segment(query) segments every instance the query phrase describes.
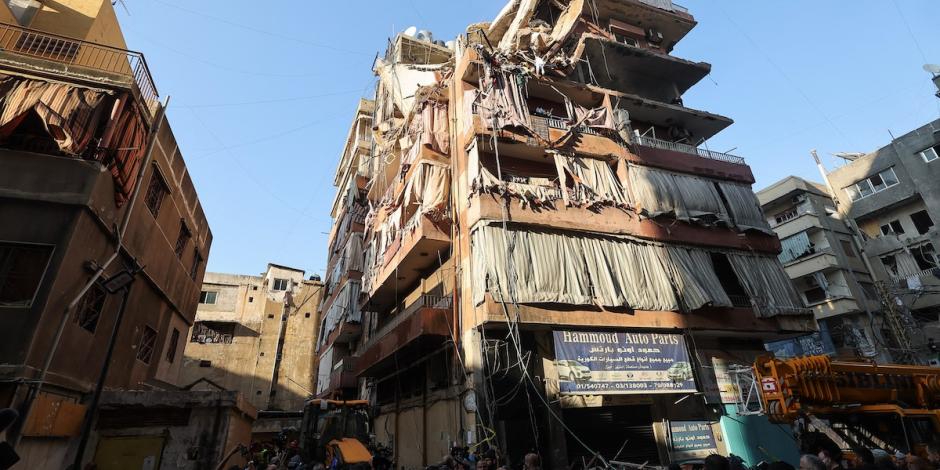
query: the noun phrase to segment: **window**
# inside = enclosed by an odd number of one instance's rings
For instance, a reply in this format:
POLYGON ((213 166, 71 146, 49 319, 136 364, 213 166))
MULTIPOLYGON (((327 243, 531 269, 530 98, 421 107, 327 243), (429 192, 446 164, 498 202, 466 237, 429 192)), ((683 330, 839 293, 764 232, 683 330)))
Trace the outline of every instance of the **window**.
POLYGON ((922 210, 909 215, 915 227, 919 234, 926 234, 929 230, 929 229, 935 225, 926 210, 922 210))
POLYGON ((925 244, 911 248, 911 252, 919 269, 926 270, 939 267, 937 255, 933 246, 930 242, 925 244))
POLYGON ((902 226, 898 220, 895 220, 880 226, 882 235, 896 234, 897 235, 904 234, 905 232, 902 226))
POLYGON ((253 303, 253 297, 249 297, 248 300, 249 303, 253 303))
POLYGON ((216 304, 218 292, 212 291, 201 291, 199 304, 216 304))
POLYGON ((157 331, 148 326, 144 326, 139 339, 137 347, 137 359, 147 364, 149 364, 152 358, 157 336, 157 331))
POLYGON ((180 332, 178 329, 174 328, 172 332, 169 346, 166 355, 166 359, 169 363, 173 363, 175 359, 176 351, 177 350, 180 336, 180 332))
POLYGON ((212 366, 211 360, 200 360, 199 363, 199 367, 207 368, 212 366))
POLYGON ((160 172, 156 170, 156 165, 153 170, 145 198, 145 203, 153 216, 156 217, 159 212, 165 197, 169 192, 168 187, 160 172))
POLYGON ((888 255, 881 257, 881 261, 886 270, 890 275, 894 276, 898 276, 898 271, 897 260, 894 255, 888 255))
POLYGON ((76 308, 76 314, 75 319, 78 325, 88 331, 94 333, 102 311, 107 295, 106 291, 96 284, 93 284, 91 288, 84 294, 76 308))
POLYGON ((197 276, 198 276, 199 270, 203 261, 203 258, 199 252, 198 248, 194 249, 193 263, 191 267, 190 274, 191 279, 196 280, 197 276))
POLYGON ((812 304, 824 301, 827 299, 827 294, 826 290, 821 287, 814 287, 804 291, 807 303, 812 304))
POLYGON ((289 284, 289 280, 285 279, 275 278, 273 284, 272 291, 284 291, 288 289, 289 284))
POLYGON ((175 251, 177 258, 181 259, 184 251, 191 237, 191 233, 183 220, 180 220, 180 228, 177 239, 175 247, 175 251))
POLYGON ((853 244, 848 240, 840 239, 840 244, 846 256, 852 258, 858 258, 854 248, 853 244))
POLYGON ((311 313, 310 312, 306 312, 305 314, 305 318, 309 318, 311 317, 311 313))
POLYGON ((235 322, 217 322, 201 321, 196 323, 193 327, 190 342, 204 344, 231 344, 234 338, 235 322))
POLYGON ((5 243, 0 243, 0 306, 17 307, 27 308, 31 306, 40 285, 53 251, 51 246, 5 243))
POLYGON ((845 188, 845 190, 851 200, 855 201, 886 189, 898 184, 899 181, 892 167, 888 169, 867 178, 845 188))
POLYGON ((617 42, 631 46, 638 47, 638 40, 635 38, 628 35, 619 33, 615 31, 613 34, 617 42))
POLYGON ((940 144, 936 145, 937 146, 930 147, 918 153, 925 162, 931 162, 938 159, 938 153, 940 153, 940 144))
POLYGON ((798 216, 798 212, 796 208, 787 211, 779 214, 774 217, 775 223, 780 224, 787 221, 795 218, 798 216))

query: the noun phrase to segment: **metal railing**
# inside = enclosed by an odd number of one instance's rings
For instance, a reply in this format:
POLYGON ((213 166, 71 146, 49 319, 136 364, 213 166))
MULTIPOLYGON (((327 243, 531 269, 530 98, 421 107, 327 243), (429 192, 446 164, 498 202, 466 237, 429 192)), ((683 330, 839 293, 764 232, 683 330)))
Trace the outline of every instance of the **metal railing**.
POLYGON ((753 306, 751 302, 749 297, 745 295, 728 295, 730 301, 733 307, 742 308, 750 308, 753 306))
MULTIPOLYGON (((8 53, 60 63, 66 66, 62 69, 48 70, 33 62, 22 62, 16 61, 16 65, 23 66, 43 72, 51 72, 79 79, 121 84, 132 88, 143 102, 152 115, 158 104, 159 95, 143 54, 136 52, 35 30, 5 23, 0 23, 0 53, 8 53), (104 72, 105 76, 94 75, 94 72, 104 72), (117 80, 106 75, 117 76, 117 80)), ((8 56, 0 55, 0 62, 11 62, 8 56)))
POLYGON ((638 135, 632 137, 637 144, 648 147, 675 151, 709 159, 744 165, 746 161, 742 158, 734 155, 703 149, 686 144, 666 141, 646 136, 638 135))
POLYGON ((933 277, 940 281, 940 267, 932 267, 927 269, 917 272, 911 274, 903 275, 891 275, 891 276, 895 282, 900 284, 907 283, 909 278, 916 277, 922 280, 926 278, 933 277))
POLYGON ((371 336, 365 347, 366 350, 395 328, 422 308, 443 309, 450 309, 453 304, 453 298, 452 294, 438 295, 433 295, 425 294, 398 314, 396 314, 381 324, 371 336))

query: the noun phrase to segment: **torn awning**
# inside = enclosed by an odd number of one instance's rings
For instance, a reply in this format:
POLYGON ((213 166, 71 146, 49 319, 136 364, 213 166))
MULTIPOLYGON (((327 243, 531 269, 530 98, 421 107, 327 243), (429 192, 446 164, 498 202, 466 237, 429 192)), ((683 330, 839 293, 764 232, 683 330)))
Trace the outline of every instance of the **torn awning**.
POLYGON ((81 87, 66 83, 40 80, 0 73, 0 139, 6 140, 17 133, 19 127, 31 112, 41 121, 48 136, 54 140, 60 152, 73 157, 97 159, 109 168, 115 183, 115 201, 119 207, 129 198, 133 190, 147 142, 147 129, 134 103, 130 101, 125 103, 114 122, 110 122, 104 117, 114 101, 107 98, 114 93, 106 90, 81 87), (110 142, 102 143, 106 148, 93 146, 95 141, 109 125, 114 127, 110 142))

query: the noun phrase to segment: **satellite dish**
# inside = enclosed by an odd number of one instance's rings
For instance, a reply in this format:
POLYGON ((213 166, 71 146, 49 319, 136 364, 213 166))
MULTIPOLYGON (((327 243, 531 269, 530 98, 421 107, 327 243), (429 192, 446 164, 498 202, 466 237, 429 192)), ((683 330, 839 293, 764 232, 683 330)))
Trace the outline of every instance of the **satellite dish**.
POLYGON ((415 26, 411 26, 404 30, 403 34, 410 37, 414 37, 417 32, 417 27, 415 26))
POLYGON ((934 64, 925 64, 923 67, 924 70, 934 75, 940 75, 940 65, 934 64))
POLYGON ((427 30, 421 30, 417 32, 417 33, 414 37, 418 40, 428 42, 433 42, 433 37, 431 32, 427 30))

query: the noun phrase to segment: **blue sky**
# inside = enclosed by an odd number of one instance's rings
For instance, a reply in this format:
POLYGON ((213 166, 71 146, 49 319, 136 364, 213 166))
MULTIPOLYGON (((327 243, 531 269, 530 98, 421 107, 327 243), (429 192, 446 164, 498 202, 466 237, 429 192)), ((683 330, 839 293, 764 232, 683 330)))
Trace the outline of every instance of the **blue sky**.
MULTIPOLYGON (((151 0, 144 2, 125 0, 130 13, 116 7, 130 48, 144 52, 162 96, 173 96, 167 112, 215 236, 208 267, 213 271, 257 274, 271 261, 321 273, 325 268, 333 174, 358 97, 369 95, 375 81, 369 68, 376 52, 384 51, 387 38, 413 24, 432 31, 437 39, 449 40, 464 31, 467 24, 490 20, 503 5, 503 0, 376 0, 257 2, 230 0, 151 0)), ((685 105, 731 117, 736 123, 707 143, 711 149, 745 156, 757 178, 756 190, 790 174, 820 179, 808 151, 816 147, 831 168, 839 162, 827 154, 840 151, 870 151, 890 142, 889 130, 898 136, 940 116, 940 101, 932 96, 934 88, 921 66, 926 62, 940 63, 940 41, 936 40, 940 3, 932 0, 790 0, 777 2, 683 0, 700 24, 674 49, 675 56, 712 63, 712 74, 685 95, 685 105)))

